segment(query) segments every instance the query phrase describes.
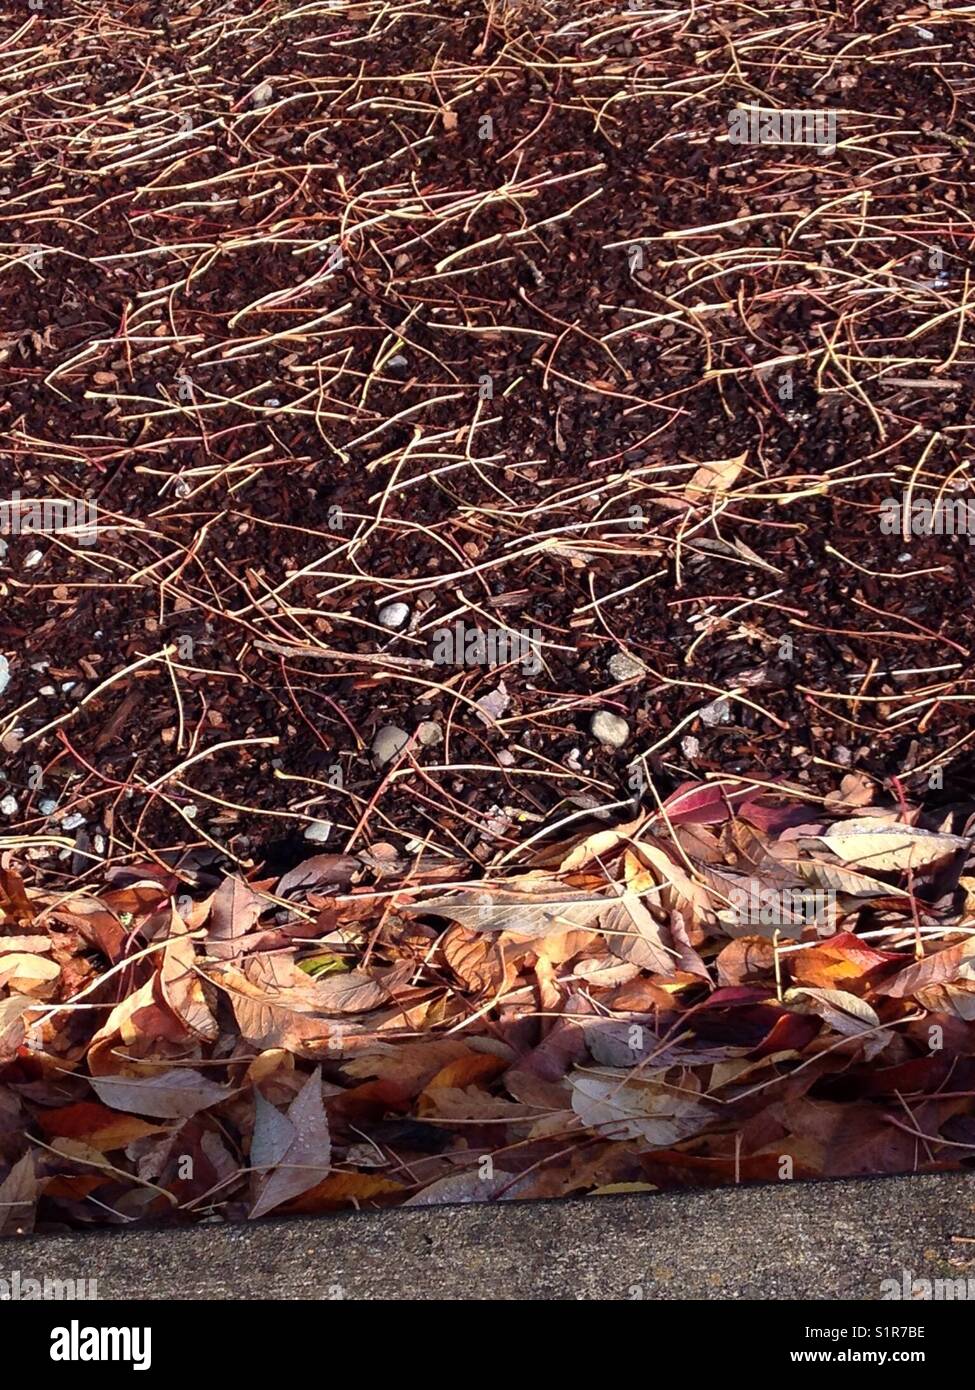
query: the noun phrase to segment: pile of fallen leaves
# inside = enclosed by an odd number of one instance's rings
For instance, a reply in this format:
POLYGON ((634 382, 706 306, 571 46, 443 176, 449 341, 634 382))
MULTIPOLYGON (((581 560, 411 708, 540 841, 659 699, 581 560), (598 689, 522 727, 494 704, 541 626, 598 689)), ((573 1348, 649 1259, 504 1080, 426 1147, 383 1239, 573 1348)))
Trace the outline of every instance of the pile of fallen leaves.
POLYGON ((728 780, 684 785, 652 814, 558 845, 534 845, 517 869, 457 883, 443 864, 391 879, 375 846, 368 856, 318 855, 276 881, 193 882, 192 873, 150 865, 114 870, 99 897, 31 889, 7 855, 0 877, 0 1232, 90 1224, 231 1219, 362 1206, 544 1197, 699 1184, 960 1168, 975 1149, 975 878, 967 878, 975 819, 958 812, 937 826, 908 804, 874 807, 868 783, 852 774, 825 802, 728 780), (831 910, 813 920, 741 911, 742 903, 800 902, 811 889, 831 910))

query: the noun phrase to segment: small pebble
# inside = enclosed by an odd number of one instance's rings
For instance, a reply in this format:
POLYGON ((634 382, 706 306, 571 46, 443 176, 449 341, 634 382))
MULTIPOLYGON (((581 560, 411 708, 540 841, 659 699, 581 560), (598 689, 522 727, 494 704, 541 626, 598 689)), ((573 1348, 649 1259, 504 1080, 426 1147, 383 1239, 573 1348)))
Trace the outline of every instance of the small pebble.
POLYGON ((0 802, 0 813, 6 816, 12 816, 16 814, 18 810, 18 803, 15 797, 8 795, 3 798, 0 802))
POLYGON ((694 759, 698 757, 700 753, 700 742, 694 735, 689 735, 681 740, 681 748, 684 756, 690 759, 694 759))
POLYGON ((444 735, 441 726, 433 720, 421 721, 417 728, 417 739, 422 746, 433 747, 443 742, 444 735))
POLYGON ((646 673, 646 667, 642 662, 625 652, 616 652, 610 659, 608 665, 609 673, 614 680, 618 682, 626 681, 646 673))
POLYGON ((724 697, 720 697, 702 708, 699 712, 702 722, 708 727, 714 727, 719 724, 731 722, 732 716, 730 701, 724 697))
POLYGON ((599 711, 592 716, 590 723, 591 732, 605 747, 620 748, 626 743, 630 735, 630 730, 627 721, 615 714, 608 711, 599 711))
POLYGON ((389 725, 379 729, 374 738, 372 745, 372 753, 377 764, 381 766, 393 760, 402 750, 409 740, 409 735, 403 730, 397 726, 389 725))
POLYGON ((68 815, 61 822, 62 829, 69 831, 76 829, 82 826, 86 823, 86 817, 80 813, 76 812, 68 815))
POLYGON ((502 749, 497 755, 497 760, 499 764, 505 767, 510 767, 514 765, 516 761, 515 757, 508 749, 502 749))
POLYGON ((57 809, 57 802, 52 799, 44 799, 39 804, 39 810, 41 814, 47 817, 53 815, 57 809))
POLYGON ((312 843, 323 844, 327 842, 333 827, 333 823, 327 820, 316 820, 307 826, 304 832, 304 839, 312 843))
POLYGON ((42 561, 44 557, 42 551, 35 549, 28 553, 23 562, 24 569, 31 569, 37 567, 42 561))
POLYGON ((9 663, 6 657, 0 655, 0 694, 4 691, 9 683, 10 679, 10 672, 9 663))
POLYGON ((405 603, 397 602, 383 606, 378 613, 378 622, 389 629, 399 629, 408 621, 410 614, 409 608, 405 603))

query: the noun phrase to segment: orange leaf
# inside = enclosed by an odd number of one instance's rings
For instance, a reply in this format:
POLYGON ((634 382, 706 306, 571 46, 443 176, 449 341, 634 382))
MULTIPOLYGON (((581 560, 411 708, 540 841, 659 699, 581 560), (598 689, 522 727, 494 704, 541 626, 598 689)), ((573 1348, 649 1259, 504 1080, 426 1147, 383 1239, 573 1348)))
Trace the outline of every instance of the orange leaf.
POLYGON ((388 1179, 365 1173, 350 1172, 332 1174, 300 1197, 280 1209, 282 1213, 312 1213, 337 1207, 352 1202, 375 1200, 379 1198, 390 1198, 404 1193, 406 1189, 400 1184, 388 1179))
POLYGON ((444 1066, 427 1084, 426 1091, 446 1087, 462 1087, 474 1083, 493 1079, 506 1069, 510 1062, 495 1055, 475 1052, 467 1056, 458 1058, 444 1066))
POLYGON ((97 1102, 80 1102, 56 1109, 41 1111, 37 1116, 38 1123, 43 1131, 50 1136, 85 1140, 88 1145, 102 1152, 118 1149, 137 1139, 165 1130, 165 1126, 151 1124, 143 1119, 113 1110, 97 1102))

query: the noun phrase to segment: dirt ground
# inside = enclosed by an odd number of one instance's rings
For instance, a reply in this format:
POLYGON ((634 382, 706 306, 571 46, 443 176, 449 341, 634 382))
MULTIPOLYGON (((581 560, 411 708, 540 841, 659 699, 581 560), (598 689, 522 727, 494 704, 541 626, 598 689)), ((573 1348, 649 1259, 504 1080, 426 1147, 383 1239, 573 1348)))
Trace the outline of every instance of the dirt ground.
POLYGON ((311 819, 333 822, 330 845, 491 861, 547 822, 628 797, 637 756, 663 796, 685 777, 735 773, 825 792, 850 768, 957 803, 973 788, 967 738, 971 551, 965 537, 882 534, 880 502, 965 487, 972 382, 957 304, 969 294, 971 22, 901 17, 899 5, 708 6, 664 15, 597 4, 419 5, 131 5, 115 14, 50 1, 5 16, 2 482, 8 496, 90 498, 99 508, 94 546, 58 534, 8 536, 0 640, 11 670, 3 701, 4 774, 16 806, 5 827, 62 843, 32 851, 78 873, 65 833, 93 865, 191 846, 240 865, 293 863, 311 819), (754 101, 838 111, 838 149, 729 144, 728 111, 754 101), (541 669, 431 664, 435 632, 456 624, 534 635, 541 669), (443 738, 377 770, 371 742, 387 724, 412 734, 425 719, 443 738), (626 744, 607 749, 589 731, 598 709, 627 719, 626 744), (689 490, 703 463, 738 459, 716 486, 689 490), (621 684, 607 664, 623 650, 648 668, 621 684), (409 605, 403 628, 384 629, 377 612, 390 602, 409 605), (708 724, 694 714, 728 692, 738 693, 708 724))

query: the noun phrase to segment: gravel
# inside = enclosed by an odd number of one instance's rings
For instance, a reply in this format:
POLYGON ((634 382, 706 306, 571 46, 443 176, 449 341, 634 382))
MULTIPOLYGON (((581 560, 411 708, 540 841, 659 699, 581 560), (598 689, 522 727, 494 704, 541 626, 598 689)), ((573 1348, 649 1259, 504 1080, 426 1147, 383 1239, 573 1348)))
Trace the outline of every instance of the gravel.
POLYGON ((322 845, 328 841, 334 824, 327 820, 317 820, 308 825, 304 832, 304 840, 322 845))
POLYGON ((398 602, 382 606, 378 613, 378 622, 389 629, 399 629, 407 623, 410 615, 410 609, 405 603, 398 602))
POLYGON ((625 652, 617 652, 609 660, 608 667, 611 677, 618 682, 626 681, 645 674, 647 669, 643 662, 625 652))
POLYGON ((374 759, 379 767, 393 760, 401 751, 409 740, 409 735, 396 725, 388 725, 379 729, 374 738, 372 745, 372 751, 374 759))
POLYGON ((591 731, 598 741, 605 746, 613 748, 619 748, 625 745, 630 736, 630 729, 626 720, 619 716, 607 711, 599 711, 592 716, 590 724, 591 731))

